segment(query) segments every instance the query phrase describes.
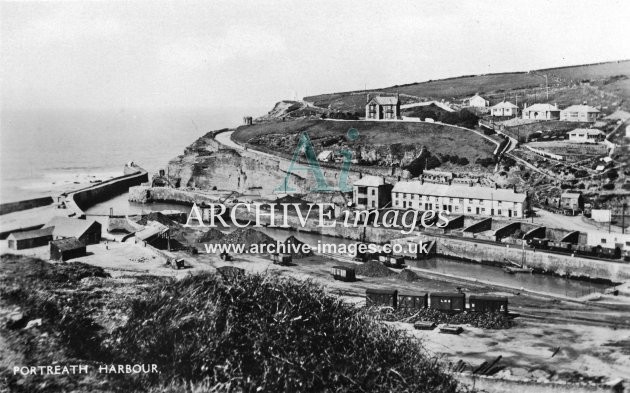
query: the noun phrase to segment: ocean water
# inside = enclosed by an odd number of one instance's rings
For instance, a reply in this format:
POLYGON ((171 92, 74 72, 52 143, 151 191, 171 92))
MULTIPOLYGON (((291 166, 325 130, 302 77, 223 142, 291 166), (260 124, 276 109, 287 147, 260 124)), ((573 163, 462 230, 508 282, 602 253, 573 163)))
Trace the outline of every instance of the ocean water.
POLYGON ((56 194, 64 190, 76 188, 81 184, 98 179, 102 180, 122 174, 123 165, 132 160, 151 172, 164 167, 171 158, 183 153, 183 149, 197 138, 211 130, 240 125, 243 114, 265 113, 263 108, 211 108, 207 109, 130 110, 3 110, 0 114, 0 201, 5 202, 56 194))

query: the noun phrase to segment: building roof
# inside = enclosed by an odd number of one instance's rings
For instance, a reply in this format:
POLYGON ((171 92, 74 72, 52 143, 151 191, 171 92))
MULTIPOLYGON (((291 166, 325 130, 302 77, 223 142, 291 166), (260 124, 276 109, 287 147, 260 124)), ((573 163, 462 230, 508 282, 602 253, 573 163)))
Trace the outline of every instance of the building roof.
POLYGON ((497 109, 504 108, 518 108, 517 106, 512 103, 508 101, 503 101, 491 107, 492 108, 499 108, 497 109))
POLYGON ((84 248, 85 244, 73 236, 69 238, 59 239, 51 242, 51 246, 55 247, 62 251, 74 250, 75 249, 84 248))
POLYGON ((317 157, 317 161, 318 159, 319 161, 328 159, 333 153, 333 152, 329 150, 325 150, 321 152, 320 152, 317 157))
POLYGON ((80 219, 60 216, 56 216, 44 226, 45 228, 50 227, 54 227, 53 236, 66 237, 72 237, 79 238, 89 230, 95 224, 101 225, 97 221, 90 219, 80 219))
POLYGON ((600 130, 596 129, 594 129, 578 128, 568 132, 566 134, 573 135, 580 133, 584 133, 588 135, 604 135, 604 132, 600 130))
POLYGON ((424 176, 443 177, 450 178, 451 180, 454 176, 452 172, 441 171, 433 170, 424 170, 422 174, 424 176))
POLYGON ((400 102, 397 96, 376 96, 371 99, 370 102, 374 101, 376 104, 381 105, 396 105, 400 102))
POLYGON ((604 118, 604 119, 609 120, 620 120, 625 122, 626 120, 630 119, 630 113, 627 112, 622 110, 618 110, 605 117, 604 118))
POLYGON ((155 221, 148 221, 145 227, 141 230, 135 233, 135 237, 141 240, 146 240, 152 237, 161 235, 169 231, 169 227, 159 222, 155 221))
POLYGON ((581 193, 575 192, 566 192, 561 194, 561 198, 565 198, 576 199, 581 197, 581 193))
POLYGON ((451 108, 451 107, 444 103, 437 101, 433 100, 435 101, 428 101, 424 102, 401 105, 401 109, 405 109, 417 107, 422 107, 429 106, 433 105, 445 111, 450 112, 455 112, 455 110, 451 108))
POLYGON ((377 176, 369 175, 367 175, 357 181, 352 185, 357 186, 362 186, 377 187, 386 184, 384 178, 377 176))
POLYGON ((53 230, 52 226, 47 228, 43 228, 35 230, 23 231, 10 233, 9 237, 15 240, 21 240, 37 238, 52 236, 53 230))
POLYGON ((562 110, 564 111, 579 112, 591 112, 598 113, 601 112, 597 109, 591 106, 585 105, 572 105, 562 110))
POLYGON ((467 99, 470 100, 478 97, 483 99, 487 101, 484 97, 480 96, 477 92, 475 95, 467 99))
POLYGON ((541 103, 537 103, 523 109, 524 112, 534 111, 543 112, 558 112, 561 110, 556 106, 551 104, 541 103))
POLYGON ((452 185, 428 183, 423 183, 419 181, 404 181, 396 183, 392 192, 399 192, 433 196, 491 200, 497 200, 511 202, 517 202, 521 203, 526 200, 527 195, 523 193, 517 193, 510 189, 498 189, 486 187, 474 187, 463 185, 452 185))

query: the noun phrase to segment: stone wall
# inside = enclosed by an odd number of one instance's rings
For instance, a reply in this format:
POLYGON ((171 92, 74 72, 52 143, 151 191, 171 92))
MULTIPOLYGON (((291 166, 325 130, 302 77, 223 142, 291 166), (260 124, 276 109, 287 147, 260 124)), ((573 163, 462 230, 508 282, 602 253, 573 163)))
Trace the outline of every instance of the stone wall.
POLYGON ((0 204, 0 215, 8 214, 14 212, 16 212, 49 205, 53 203, 54 201, 52 197, 48 196, 44 197, 26 200, 8 203, 4 203, 0 204))

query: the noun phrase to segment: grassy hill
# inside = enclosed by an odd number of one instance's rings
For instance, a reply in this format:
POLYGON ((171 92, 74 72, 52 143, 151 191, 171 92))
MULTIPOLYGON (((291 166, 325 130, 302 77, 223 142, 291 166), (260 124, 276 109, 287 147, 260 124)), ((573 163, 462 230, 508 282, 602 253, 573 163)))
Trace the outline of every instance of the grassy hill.
POLYGON ((13 255, 3 255, 0 261, 0 390, 19 393, 78 392, 149 392, 156 393, 197 392, 457 392, 457 385, 453 378, 443 372, 437 360, 429 358, 419 344, 405 333, 383 325, 361 309, 347 305, 313 282, 250 274, 229 278, 211 274, 192 275, 180 281, 148 276, 126 277, 122 280, 110 279, 102 269, 79 263, 50 264, 41 260, 13 255), (12 373, 12 365, 45 365, 88 364, 95 368, 102 364, 156 364, 159 373, 140 374, 36 375, 25 378, 12 373), (26 321, 42 318, 42 325, 23 330, 26 321), (18 306, 21 318, 5 319, 18 306))
MULTIPOLYGON (((586 100, 593 105, 611 106, 611 112, 618 107, 630 109, 630 60, 603 63, 546 69, 533 71, 464 76, 438 80, 399 85, 373 90, 369 93, 400 93, 403 103, 427 99, 442 99, 450 101, 457 101, 478 93, 482 94, 492 102, 496 102, 505 98, 515 101, 515 93, 520 95, 519 102, 556 102, 565 104, 580 103, 586 100), (545 86, 545 74, 552 94, 547 100, 545 86), (589 89, 582 89, 583 85, 588 85, 589 89)), ((304 97, 305 101, 313 102, 317 106, 338 110, 361 113, 366 101, 366 91, 350 91, 304 97)))
POLYGON ((254 148, 268 151, 290 158, 297 145, 299 136, 302 131, 307 132, 317 152, 328 150, 338 151, 344 146, 354 150, 357 158, 366 160, 368 156, 380 160, 377 164, 390 165, 393 161, 406 159, 405 165, 415 158, 423 146, 433 155, 454 155, 465 158, 472 164, 479 158, 491 157, 496 145, 473 132, 441 124, 404 122, 334 121, 299 119, 291 121, 281 121, 260 123, 250 126, 239 127, 232 136, 236 141, 254 148), (359 131, 359 138, 351 142, 345 138, 347 130, 353 127, 359 131))

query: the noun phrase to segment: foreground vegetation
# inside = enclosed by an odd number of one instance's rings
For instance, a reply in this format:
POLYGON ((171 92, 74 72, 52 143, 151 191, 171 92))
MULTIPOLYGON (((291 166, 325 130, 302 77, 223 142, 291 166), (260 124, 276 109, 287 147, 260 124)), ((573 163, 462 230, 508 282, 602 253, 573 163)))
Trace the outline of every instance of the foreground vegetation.
POLYGON ((0 316, 16 306, 24 316, 20 320, 0 325, 0 357, 7 360, 0 361, 0 391, 4 388, 19 392, 78 391, 131 391, 172 392, 238 391, 301 392, 305 391, 370 392, 454 392, 458 388, 453 379, 442 372, 436 360, 427 358, 417 343, 399 331, 388 328, 362 312, 325 293, 323 288, 309 281, 290 281, 266 275, 247 275, 225 278, 212 274, 194 276, 178 281, 147 277, 135 279, 134 285, 116 283, 100 269, 77 263, 52 265, 36 259, 3 255, 0 266, 4 274, 0 276, 0 316), (20 365, 59 364, 157 364, 160 374, 107 374, 19 377, 7 370, 9 360, 20 365), (42 326, 24 329, 25 321, 42 318, 42 326), (65 274, 51 274, 60 270, 65 274))

